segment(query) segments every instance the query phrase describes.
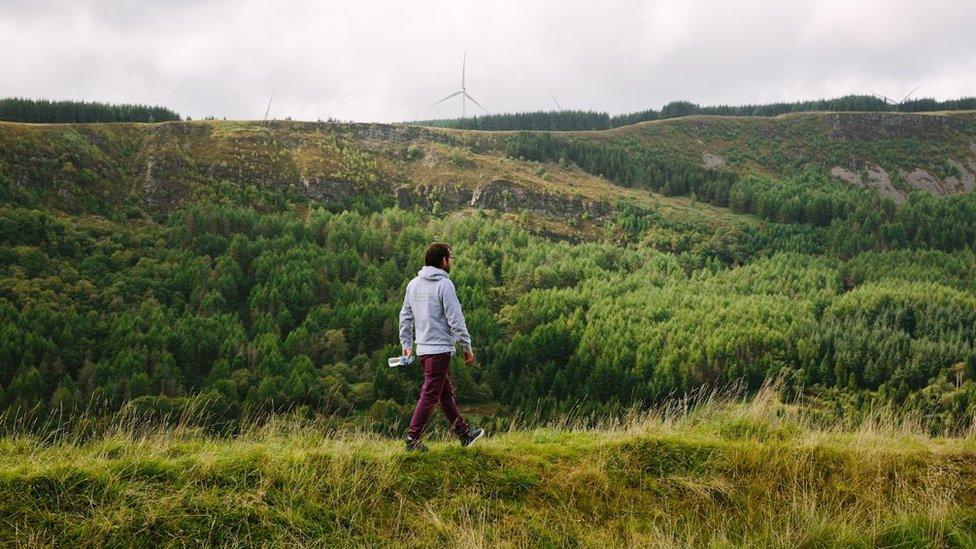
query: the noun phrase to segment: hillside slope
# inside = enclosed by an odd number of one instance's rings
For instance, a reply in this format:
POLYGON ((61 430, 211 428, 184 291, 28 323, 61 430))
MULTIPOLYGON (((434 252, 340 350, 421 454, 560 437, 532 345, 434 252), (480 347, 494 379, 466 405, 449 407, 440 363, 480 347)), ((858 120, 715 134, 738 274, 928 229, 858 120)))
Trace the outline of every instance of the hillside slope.
POLYGON ((976 113, 969 111, 949 113, 801 113, 768 117, 743 117, 697 116, 638 124, 605 132, 609 138, 637 138, 649 149, 663 155, 674 155, 690 162, 700 162, 708 167, 732 170, 741 173, 760 173, 785 178, 810 166, 826 170, 836 179, 861 187, 875 190, 899 203, 914 189, 937 195, 972 192, 976 186, 976 113))
MULTIPOLYGON (((153 213, 170 211, 188 201, 199 190, 223 181, 293 192, 327 205, 342 206, 368 193, 384 203, 448 210, 472 207, 530 214, 557 228, 555 232, 587 239, 599 235, 597 220, 610 216, 621 199, 661 210, 666 217, 704 216, 728 224, 743 221, 706 205, 638 190, 640 181, 618 186, 597 173, 587 173, 570 164, 528 162, 505 156, 508 132, 480 132, 390 125, 289 122, 196 121, 155 124, 102 124, 40 125, 0 123, 0 174, 22 192, 35 192, 44 205, 67 211, 104 213, 123 204, 153 213)), ((900 204, 913 188, 940 195, 972 191, 976 185, 976 119, 970 111, 950 115, 881 113, 802 113, 769 118, 698 116, 643 123, 605 131, 549 133, 575 139, 636 145, 663 162, 732 172, 790 178, 813 168, 832 180, 874 190, 900 204)))
MULTIPOLYGON (((234 422, 255 413, 294 408, 341 422, 372 413, 399 416, 411 412, 420 376, 379 366, 400 349, 396 331, 404 284, 421 268, 423 248, 433 241, 452 242, 460 260, 452 274, 480 360, 473 368, 456 359, 458 390, 474 404, 496 406, 498 420, 524 409, 560 414, 578 403, 594 411, 613 411, 638 402, 652 402, 708 384, 743 380, 754 390, 771 376, 786 375, 793 389, 831 399, 839 409, 863 410, 884 401, 924 412, 926 429, 966 432, 976 411, 976 262, 976 195, 910 194, 903 205, 827 179, 827 164, 814 162, 783 178, 702 168, 676 154, 654 153, 638 135, 651 125, 611 132, 495 134, 380 125, 201 121, 193 123, 76 125, 0 124, 0 408, 25 421, 97 404, 110 414, 131 408, 176 416, 200 394, 217 399, 216 420, 234 422)), ((913 139, 931 148, 944 141, 923 133, 913 139)), ((664 129, 697 123, 690 119, 653 126, 664 129)))
POLYGON ((716 221, 720 225, 755 225, 755 221, 679 197, 666 197, 623 187, 575 168, 518 161, 504 156, 504 143, 493 137, 472 136, 468 133, 400 126, 290 122, 247 122, 203 121, 154 124, 104 124, 40 125, 0 123, 0 183, 5 177, 22 204, 76 214, 110 215, 113 211, 140 212, 158 219, 201 196, 213 195, 224 182, 238 189, 252 186, 298 197, 336 210, 366 202, 368 210, 385 206, 420 207, 437 213, 476 208, 526 214, 526 224, 537 232, 573 240, 602 238, 601 226, 621 200, 660 210, 667 218, 716 221))
POLYGON ((454 442, 434 442, 428 454, 405 454, 397 442, 362 433, 325 435, 318 429, 277 424, 253 430, 236 439, 210 438, 191 431, 147 432, 130 428, 86 442, 45 442, 25 436, 0 438, 0 537, 16 545, 238 545, 501 546, 656 546, 718 545, 792 547, 849 546, 970 546, 976 542, 976 449, 973 439, 932 439, 916 433, 909 423, 893 423, 875 416, 851 431, 818 428, 763 396, 747 405, 707 405, 686 416, 672 413, 642 414, 624 422, 587 429, 572 425, 497 433, 465 451, 454 442))

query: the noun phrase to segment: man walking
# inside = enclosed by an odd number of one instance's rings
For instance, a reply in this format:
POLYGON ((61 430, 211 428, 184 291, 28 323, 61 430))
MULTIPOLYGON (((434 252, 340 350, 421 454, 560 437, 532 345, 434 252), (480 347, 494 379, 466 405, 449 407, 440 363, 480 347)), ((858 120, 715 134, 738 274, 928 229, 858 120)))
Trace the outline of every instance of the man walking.
POLYGON ((420 440, 435 405, 439 403, 454 433, 461 441, 462 446, 468 446, 484 435, 484 429, 470 427, 464 419, 457 406, 454 387, 449 374, 450 359, 455 353, 455 343, 460 342, 463 349, 465 363, 472 364, 475 358, 459 301, 453 283, 448 277, 453 261, 452 249, 448 244, 436 242, 429 245, 425 252, 425 265, 408 284, 399 318, 399 333, 404 356, 413 354, 413 335, 416 327, 416 353, 423 370, 424 379, 419 398, 407 433, 406 446, 408 451, 428 451, 420 440))

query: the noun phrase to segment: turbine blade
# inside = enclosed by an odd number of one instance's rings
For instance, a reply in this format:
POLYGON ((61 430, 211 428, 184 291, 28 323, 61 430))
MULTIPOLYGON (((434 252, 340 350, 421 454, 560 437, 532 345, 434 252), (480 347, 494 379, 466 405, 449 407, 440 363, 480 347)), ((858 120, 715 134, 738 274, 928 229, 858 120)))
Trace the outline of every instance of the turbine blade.
POLYGON ((918 85, 909 92, 898 104, 903 103, 916 91, 921 87, 922 83, 918 85))
POLYGON ((430 105, 429 105, 428 109, 434 106, 458 95, 464 93, 463 91, 458 91, 454 93, 453 93, 442 99, 430 105))
POLYGON ((267 120, 270 110, 271 105, 274 97, 275 92, 273 91, 269 100, 265 115, 264 116, 264 120, 267 120))
POLYGON ((466 92, 462 92, 464 95, 466 97, 476 104, 478 106, 483 109, 486 113, 490 112, 485 108, 472 97, 468 94, 466 92))
POLYGON ((465 88, 465 78, 466 56, 466 51, 465 51, 463 56, 462 67, 462 90, 466 89, 465 88))
POLYGON ((557 107, 561 112, 562 108, 555 96, 551 90, 552 89, 548 89, 549 93, 557 107))

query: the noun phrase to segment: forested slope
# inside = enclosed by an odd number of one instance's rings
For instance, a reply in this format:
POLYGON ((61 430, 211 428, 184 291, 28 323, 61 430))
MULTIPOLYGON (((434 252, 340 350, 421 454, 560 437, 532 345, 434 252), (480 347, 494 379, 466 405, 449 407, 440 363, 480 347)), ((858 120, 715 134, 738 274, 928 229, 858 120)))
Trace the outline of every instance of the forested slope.
POLYGON ((501 424, 512 411, 557 415, 571 408, 610 412, 707 385, 744 380, 752 390, 774 375, 814 407, 858 413, 881 401, 922 412, 927 429, 967 429, 976 405, 976 259, 976 196, 966 193, 906 192, 903 202, 830 176, 834 162, 906 171, 969 162, 974 125, 966 116, 884 114, 882 119, 806 114, 774 119, 674 119, 601 132, 500 134, 397 126, 205 121, 156 124, 0 125, 0 400, 9 420, 93 407, 160 415, 205 405, 209 423, 227 426, 250 412, 290 409, 335 420, 370 417, 382 431, 409 412, 420 379, 416 370, 388 370, 384 359, 398 352, 396 320, 404 285, 420 267, 422 248, 433 239, 453 242, 459 262, 452 273, 478 353, 478 366, 454 365, 462 401, 501 424), (709 166, 705 152, 724 157, 727 166, 709 166), (742 149, 751 156, 735 164, 729 151, 742 149))

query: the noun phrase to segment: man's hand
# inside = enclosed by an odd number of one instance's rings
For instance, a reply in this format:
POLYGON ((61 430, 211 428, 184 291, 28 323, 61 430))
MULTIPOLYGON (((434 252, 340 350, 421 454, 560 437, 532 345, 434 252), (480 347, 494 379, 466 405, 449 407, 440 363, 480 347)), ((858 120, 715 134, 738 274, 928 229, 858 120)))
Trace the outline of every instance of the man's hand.
POLYGON ((472 351, 464 351, 463 354, 465 363, 470 365, 474 363, 475 357, 472 351))
POLYGON ((407 349, 403 349, 403 356, 405 356, 409 358, 412 354, 412 349, 408 348, 407 349))

